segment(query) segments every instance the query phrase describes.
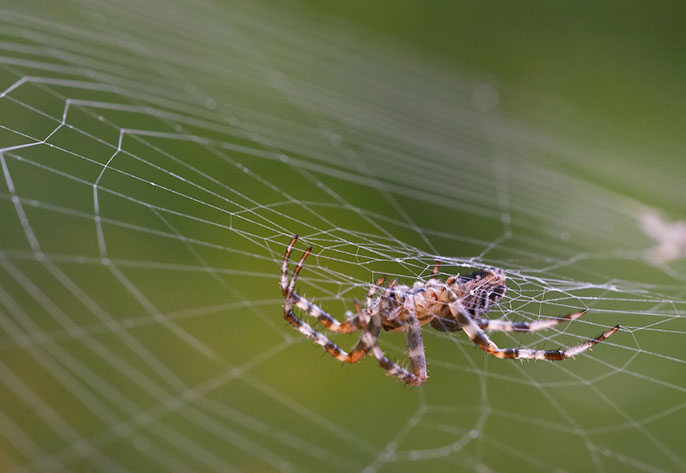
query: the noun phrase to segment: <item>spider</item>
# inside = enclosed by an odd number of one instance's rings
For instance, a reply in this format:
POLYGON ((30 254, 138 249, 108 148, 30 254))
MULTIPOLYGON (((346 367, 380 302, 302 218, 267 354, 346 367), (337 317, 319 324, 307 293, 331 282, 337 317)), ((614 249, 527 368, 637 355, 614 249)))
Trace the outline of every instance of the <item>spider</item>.
POLYGON ((502 359, 563 360, 578 355, 614 334, 621 327, 617 325, 593 339, 565 349, 547 350, 516 348, 500 348, 486 336, 485 331, 531 332, 551 327, 559 323, 573 320, 583 315, 587 310, 581 310, 560 318, 521 322, 488 319, 481 317, 502 299, 506 291, 506 274, 499 268, 482 269, 465 276, 451 276, 444 282, 437 278, 438 262, 434 269, 432 278, 427 281, 416 281, 413 286, 399 285, 395 279, 387 287, 383 286, 385 278, 378 279, 368 290, 364 310, 354 301, 357 314, 341 322, 296 292, 295 285, 299 273, 312 248, 307 248, 297 265, 289 282, 288 267, 290 255, 299 236, 295 235, 287 248, 283 262, 280 284, 285 301, 284 306, 284 317, 296 330, 322 347, 337 360, 348 363, 357 363, 370 351, 388 374, 414 386, 423 384, 428 376, 421 326, 428 323, 436 330, 444 332, 464 331, 477 347, 489 354, 502 359), (411 369, 407 369, 390 360, 378 346, 377 341, 382 329, 391 332, 406 332, 411 369), (362 330, 363 334, 348 354, 323 334, 298 318, 292 310, 294 305, 308 315, 315 318, 333 332, 346 333, 362 330))

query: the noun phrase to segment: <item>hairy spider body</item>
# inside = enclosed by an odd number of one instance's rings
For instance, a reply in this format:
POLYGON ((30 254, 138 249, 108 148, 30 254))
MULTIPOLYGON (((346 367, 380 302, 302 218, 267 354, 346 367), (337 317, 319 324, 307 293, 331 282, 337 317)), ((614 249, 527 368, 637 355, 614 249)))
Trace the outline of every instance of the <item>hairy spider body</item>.
POLYGON ((619 324, 595 338, 564 350, 550 350, 499 348, 484 331, 503 331, 530 332, 551 327, 562 322, 574 320, 584 314, 585 309, 557 319, 546 319, 529 322, 515 322, 489 319, 481 317, 506 294, 506 274, 499 268, 482 269, 466 276, 451 276, 444 282, 437 278, 438 264, 434 270, 433 277, 427 281, 417 281, 413 286, 397 285, 396 280, 384 288, 384 278, 380 278, 368 291, 364 310, 355 302, 357 314, 341 323, 319 307, 296 292, 295 285, 299 273, 312 248, 305 250, 289 281, 288 272, 289 257, 297 240, 297 235, 292 238, 283 260, 280 284, 285 301, 284 306, 284 318, 298 331, 326 349, 329 354, 342 362, 356 363, 371 351, 381 366, 390 374, 411 385, 421 385, 428 379, 421 327, 429 322, 433 328, 440 331, 464 331, 477 346, 488 354, 504 359, 562 360, 580 354, 619 330, 619 324), (388 359, 376 343, 382 330, 407 332, 410 371, 388 359), (325 336, 298 318, 292 310, 293 305, 319 321, 333 332, 346 333, 362 330, 363 334, 348 354, 325 336))
POLYGON ((504 272, 497 268, 479 271, 463 277, 457 276, 448 278, 446 282, 433 278, 426 282, 418 281, 411 287, 403 285, 395 285, 385 288, 380 288, 381 295, 372 300, 371 312, 388 315, 382 318, 382 327, 388 331, 406 331, 405 323, 407 312, 407 301, 413 306, 419 324, 423 325, 430 322, 444 330, 460 330, 459 326, 454 325, 454 321, 451 317, 450 302, 456 298, 460 301, 464 309, 472 315, 477 317, 489 310, 491 306, 497 304, 504 295, 506 290, 504 272))

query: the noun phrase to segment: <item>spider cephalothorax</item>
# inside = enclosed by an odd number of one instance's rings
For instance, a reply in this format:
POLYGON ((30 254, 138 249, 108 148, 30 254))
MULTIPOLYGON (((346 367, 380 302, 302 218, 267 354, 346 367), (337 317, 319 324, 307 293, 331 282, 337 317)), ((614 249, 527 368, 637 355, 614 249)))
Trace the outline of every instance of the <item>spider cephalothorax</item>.
POLYGON ((325 348, 330 355, 341 361, 353 363, 359 361, 371 350, 380 365, 392 375, 411 385, 421 385, 427 378, 426 362, 420 326, 429 323, 435 329, 441 331, 464 331, 480 349, 498 358, 519 359, 562 360, 581 353, 609 337, 619 329, 619 325, 584 343, 562 350, 548 350, 500 348, 486 335, 485 331, 505 331, 528 332, 544 329, 565 321, 573 320, 584 314, 584 310, 556 319, 546 319, 529 322, 514 322, 500 319, 492 320, 482 317, 490 308, 501 300, 506 291, 506 276, 503 270, 496 268, 486 268, 464 276, 451 276, 444 282, 437 278, 438 266, 434 269, 433 277, 427 281, 416 281, 413 286, 399 285, 394 281, 384 288, 384 278, 379 279, 368 291, 364 310, 355 302, 357 314, 343 322, 338 321, 319 307, 295 292, 295 282, 304 262, 312 248, 307 249, 297 265, 289 282, 288 273, 288 260, 298 237, 294 236, 287 249, 282 266, 281 287, 285 299, 284 308, 284 318, 294 327, 303 334, 325 348), (407 333, 411 370, 406 369, 389 360, 377 345, 377 340, 382 329, 389 331, 402 331, 407 333), (363 335, 348 354, 326 337, 298 318, 291 309, 294 305, 310 316, 320 320, 330 331, 346 333, 363 329, 363 335))

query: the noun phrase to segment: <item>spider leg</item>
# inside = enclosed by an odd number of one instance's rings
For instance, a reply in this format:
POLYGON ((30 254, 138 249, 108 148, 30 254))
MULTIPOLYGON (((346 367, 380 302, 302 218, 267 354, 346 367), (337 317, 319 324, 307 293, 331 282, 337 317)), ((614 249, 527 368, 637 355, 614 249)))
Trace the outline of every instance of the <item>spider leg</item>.
MULTIPOLYGON (((299 319, 292 311, 294 290, 296 280, 305 260, 311 251, 310 247, 304 253, 294 271, 291 279, 287 285, 282 282, 282 291, 285 286, 284 318, 299 332, 312 340, 317 344, 325 348, 330 355, 340 361, 348 363, 354 363, 360 361, 370 349, 371 345, 371 341, 370 337, 378 337, 381 327, 377 329, 372 330, 369 335, 365 333, 349 353, 346 352, 324 335, 313 328, 308 324, 299 319)), ((287 262, 297 237, 294 237, 286 252, 284 266, 287 272, 287 262)), ((383 278, 378 281, 376 286, 372 286, 368 293, 367 300, 369 301, 377 287, 383 282, 383 278)), ((359 309, 358 311, 358 321, 359 319, 359 309)))
POLYGON ((460 331, 461 327, 457 321, 451 317, 446 317, 434 316, 431 320, 430 324, 435 330, 443 332, 453 332, 460 331))
POLYGON ((374 336, 373 331, 377 331, 381 328, 380 317, 377 313, 371 317, 362 315, 357 305, 358 314, 362 324, 362 328, 370 340, 374 342, 371 348, 373 354, 382 368, 386 370, 388 374, 397 378, 412 386, 417 386, 423 384, 427 377, 422 378, 395 363, 386 357, 384 353, 377 344, 378 334, 374 336))
MULTIPOLYGON (((349 354, 350 362, 357 362, 363 358, 374 345, 375 345, 381 331, 381 325, 375 322, 371 324, 371 328, 368 332, 365 331, 349 354)), ((372 318, 371 305, 373 293, 383 284, 385 279, 384 277, 378 279, 375 285, 370 287, 366 297, 366 302, 365 315, 362 315, 358 302, 353 300, 357 313, 356 318, 360 323, 360 329, 362 326, 362 320, 365 318, 372 318)))
POLYGON ((346 352, 320 332, 317 331, 308 324, 300 320, 292 311, 284 312, 284 318, 297 330, 302 334, 324 348, 331 356, 342 362, 349 363, 355 363, 361 360, 369 349, 365 343, 358 342, 354 348, 348 353, 346 352))
POLYGON ((409 307, 408 312, 408 316, 406 320, 407 330, 408 347, 411 365, 413 374, 420 380, 420 384, 424 382, 428 378, 427 374, 426 359, 421 330, 421 328, 414 309, 409 307))
POLYGON ((437 259, 435 262, 434 268, 432 273, 432 277, 433 277, 437 276, 439 269, 439 262, 437 259))
POLYGON ((493 320, 482 318, 475 318, 474 321, 478 324, 481 329, 491 331, 500 331, 507 332, 511 331, 518 332, 531 332, 546 329, 554 326, 560 323, 571 321, 580 317, 586 313, 586 310, 581 310, 562 317, 537 320, 529 322, 501 320, 497 319, 493 320))
POLYGON ((396 318, 393 319, 387 318, 382 320, 382 325, 385 330, 389 332, 400 331, 406 331, 405 323, 396 318))
POLYGON ((361 328, 358 317, 354 317, 341 323, 332 316, 315 304, 309 301, 304 297, 299 295, 294 289, 295 279, 305 259, 312 249, 308 249, 301 259, 297 266, 290 284, 288 278, 288 262, 293 248, 299 236, 295 235, 292 239, 286 251, 282 267, 282 272, 280 282, 281 289, 284 296, 290 295, 290 302, 310 316, 316 318, 331 331, 339 333, 348 333, 353 332, 361 328))
POLYGON ((561 350, 548 350, 505 348, 500 348, 494 343, 471 317, 456 297, 449 305, 451 312, 458 322, 463 330, 478 347, 487 353, 502 359, 522 359, 551 360, 558 361, 573 357, 589 349, 596 344, 606 339, 617 331, 621 327, 617 324, 613 328, 586 342, 561 350))
POLYGON ((282 263, 280 284, 282 291, 282 295, 286 296, 288 292, 288 285, 289 281, 288 276, 288 264, 291 253, 294 246, 298 238, 298 235, 294 235, 291 241, 288 246, 282 263))
POLYGON ((317 319, 332 332, 341 333, 350 333, 359 330, 361 326, 359 319, 357 315, 343 322, 340 322, 318 306, 295 292, 293 292, 292 296, 295 300, 295 306, 302 310, 308 315, 317 319))
MULTIPOLYGON (((587 310, 581 310, 563 317, 538 320, 530 322, 499 320, 500 319, 493 320, 485 318, 472 318, 477 325, 483 330, 489 331, 516 332, 532 332, 549 328, 561 323, 574 320, 585 314, 587 310)), ((445 317, 435 316, 431 321, 432 327, 438 331, 449 332, 461 331, 461 327, 459 323, 451 317, 445 317)))

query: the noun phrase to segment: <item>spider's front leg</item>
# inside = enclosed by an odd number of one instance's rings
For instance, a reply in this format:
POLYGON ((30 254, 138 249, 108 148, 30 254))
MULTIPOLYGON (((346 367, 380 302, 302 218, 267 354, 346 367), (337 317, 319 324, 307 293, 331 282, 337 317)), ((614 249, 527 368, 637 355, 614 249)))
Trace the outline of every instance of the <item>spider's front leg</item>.
POLYGON ((483 330, 472 318, 457 298, 450 302, 450 310, 453 315, 462 329, 479 348, 491 355, 504 359, 527 359, 560 361, 578 355, 600 342, 606 339, 617 331, 621 327, 618 325, 614 326, 613 328, 584 343, 569 347, 563 350, 540 350, 534 349, 500 348, 493 342, 490 339, 483 330))
POLYGON ((293 248, 299 236, 295 235, 292 239, 286 251, 281 270, 282 269, 280 283, 282 294, 293 304, 308 315, 317 319, 331 331, 339 333, 349 333, 359 330, 361 327, 358 316, 356 316, 341 323, 332 316, 318 306, 297 293, 294 289, 294 281, 305 259, 312 249, 308 249, 296 268, 294 272, 294 276, 289 286, 288 271, 288 263, 293 248))
MULTIPOLYGON (((369 334, 366 333, 362 335, 357 343, 349 353, 344 351, 324 335, 313 328, 308 324, 299 319, 292 310, 293 303, 295 294, 294 290, 297 277, 307 257, 311 251, 311 247, 306 250, 294 270, 292 278, 288 282, 287 273, 287 262, 297 237, 294 237, 287 250, 284 260, 284 267, 286 272, 285 283, 282 275, 282 280, 281 284, 285 299, 284 306, 284 318, 297 330, 302 334, 324 348, 333 357, 343 362, 350 363, 354 363, 360 361, 370 349, 373 342, 371 340, 378 336, 381 329, 380 325, 371 329, 369 334)), ((367 295, 367 303, 369 304, 373 294, 376 290, 383 282, 383 277, 377 281, 376 286, 372 286, 367 295)))

